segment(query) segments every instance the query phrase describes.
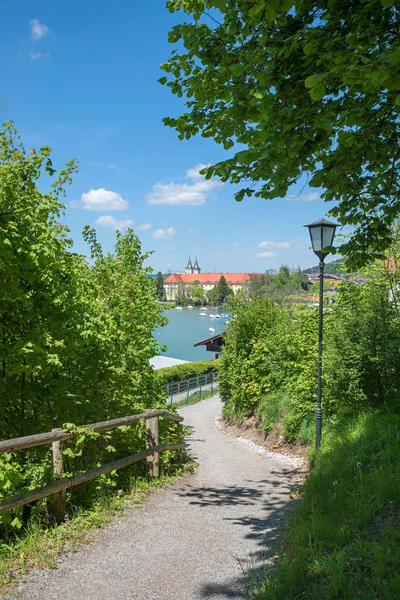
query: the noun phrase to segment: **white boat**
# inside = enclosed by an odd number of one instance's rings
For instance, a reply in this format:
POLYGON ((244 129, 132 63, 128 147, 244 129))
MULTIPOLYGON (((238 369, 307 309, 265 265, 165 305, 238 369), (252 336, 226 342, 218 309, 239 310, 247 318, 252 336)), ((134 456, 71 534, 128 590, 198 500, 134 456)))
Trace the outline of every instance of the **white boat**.
POLYGON ((202 312, 198 314, 200 315, 198 316, 203 317, 207 317, 207 314, 202 312))
POLYGON ((212 327, 211 328, 210 326, 209 331, 213 333, 215 332, 215 329, 212 327))
POLYGON ((176 306, 175 309, 178 310, 183 310, 183 308, 179 306, 176 306))
POLYGON ((228 318, 229 316, 229 314, 227 313, 222 313, 221 317, 224 318, 228 318))
POLYGON ((207 315, 211 318, 215 318, 215 316, 216 315, 212 314, 207 315))
POLYGON ((219 314, 215 314, 215 318, 221 318, 221 315, 219 314))
POLYGON ((193 309, 193 306, 192 305, 188 305, 187 308, 189 309, 193 309))

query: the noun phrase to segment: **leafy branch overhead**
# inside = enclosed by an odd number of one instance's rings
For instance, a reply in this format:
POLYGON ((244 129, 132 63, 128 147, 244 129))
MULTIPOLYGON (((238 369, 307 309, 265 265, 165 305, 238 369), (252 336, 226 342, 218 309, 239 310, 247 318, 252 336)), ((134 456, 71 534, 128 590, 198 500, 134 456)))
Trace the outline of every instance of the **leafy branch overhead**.
POLYGON ((337 0, 236 0, 230 3, 219 0, 171 0, 166 4, 170 12, 183 11, 189 16, 188 21, 173 27, 168 40, 176 46, 170 59, 161 66, 167 75, 159 79, 177 95, 186 97, 186 110, 181 116, 164 118, 165 124, 176 129, 181 140, 199 134, 213 139, 227 150, 232 149, 228 158, 206 169, 206 177, 218 176, 224 181, 244 184, 235 196, 238 201, 252 195, 265 199, 284 198, 290 186, 307 176, 310 186, 323 189, 322 198, 331 203, 330 214, 341 222, 355 227, 350 239, 341 246, 342 253, 349 254, 354 267, 364 263, 370 258, 380 256, 390 243, 392 225, 399 211, 399 190, 398 167, 400 157, 399 134, 400 90, 400 16, 394 0, 349 1, 337 0))

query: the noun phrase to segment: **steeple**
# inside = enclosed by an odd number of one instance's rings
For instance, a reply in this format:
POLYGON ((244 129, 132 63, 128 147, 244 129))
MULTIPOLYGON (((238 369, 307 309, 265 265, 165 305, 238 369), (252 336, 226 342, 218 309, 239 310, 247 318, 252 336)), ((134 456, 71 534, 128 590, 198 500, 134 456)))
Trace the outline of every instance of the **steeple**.
POLYGON ((193 272, 193 267, 191 262, 191 258, 189 254, 189 256, 188 263, 185 269, 185 273, 188 274, 194 273, 193 272))
POLYGON ((195 261, 193 268, 192 273, 199 274, 201 270, 198 264, 198 262, 197 255, 195 261))

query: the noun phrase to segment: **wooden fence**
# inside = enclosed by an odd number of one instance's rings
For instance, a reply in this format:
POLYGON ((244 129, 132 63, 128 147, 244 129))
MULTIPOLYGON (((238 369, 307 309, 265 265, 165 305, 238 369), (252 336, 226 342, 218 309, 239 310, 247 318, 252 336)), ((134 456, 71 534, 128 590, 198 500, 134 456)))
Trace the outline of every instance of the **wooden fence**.
MULTIPOLYGON (((56 493, 57 497, 55 514, 57 522, 63 521, 65 517, 65 497, 67 489, 147 458, 151 477, 158 476, 159 472, 158 456, 160 452, 168 450, 179 450, 185 447, 184 442, 159 444, 158 433, 158 418, 163 417, 176 422, 183 422, 183 417, 162 409, 153 409, 139 414, 91 424, 84 426, 89 430, 96 432, 102 432, 114 429, 118 427, 131 425, 145 419, 148 432, 146 450, 106 464, 68 478, 61 478, 43 486, 0 501, 0 512, 4 512, 56 493)), ((53 469, 56 477, 62 476, 63 466, 62 441, 76 437, 82 434, 62 429, 54 429, 49 432, 0 441, 0 453, 24 449, 46 444, 52 443, 53 455, 53 469)))

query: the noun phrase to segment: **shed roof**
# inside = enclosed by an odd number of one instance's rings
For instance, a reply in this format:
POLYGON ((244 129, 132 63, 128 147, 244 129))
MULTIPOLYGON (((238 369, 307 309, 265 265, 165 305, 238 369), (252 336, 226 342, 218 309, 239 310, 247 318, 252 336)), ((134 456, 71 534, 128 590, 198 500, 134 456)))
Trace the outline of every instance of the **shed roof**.
POLYGON ((218 334, 200 342, 194 344, 194 347, 205 345, 208 343, 210 343, 217 340, 220 337, 222 342, 224 340, 222 339, 226 336, 226 332, 221 332, 223 333, 218 334))

